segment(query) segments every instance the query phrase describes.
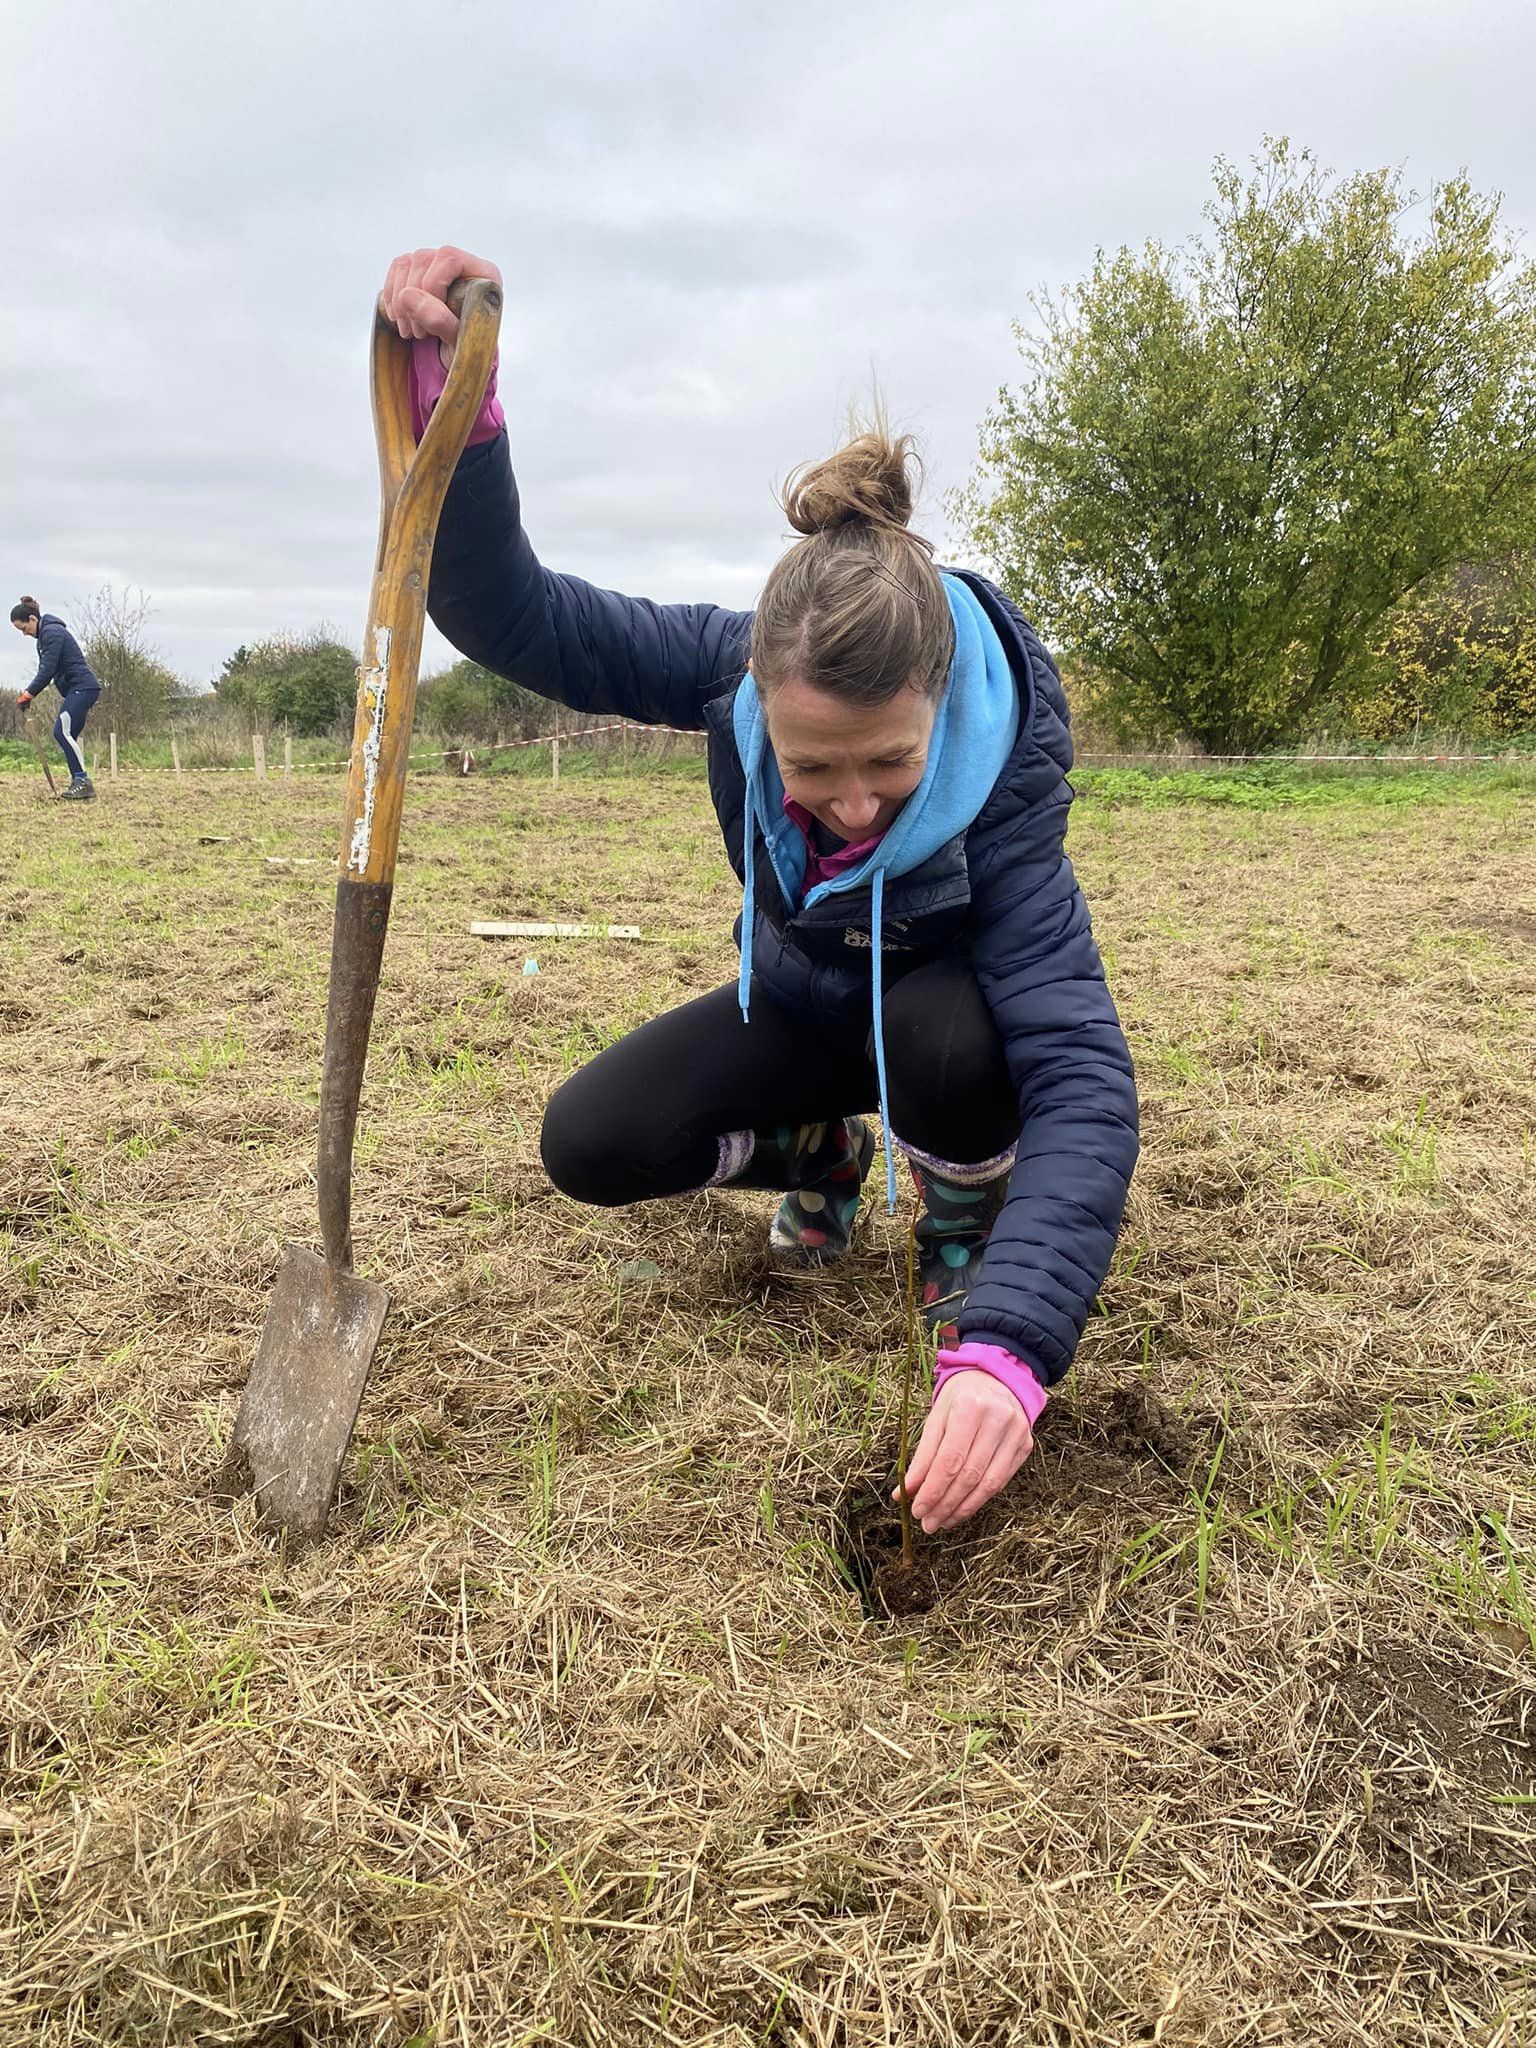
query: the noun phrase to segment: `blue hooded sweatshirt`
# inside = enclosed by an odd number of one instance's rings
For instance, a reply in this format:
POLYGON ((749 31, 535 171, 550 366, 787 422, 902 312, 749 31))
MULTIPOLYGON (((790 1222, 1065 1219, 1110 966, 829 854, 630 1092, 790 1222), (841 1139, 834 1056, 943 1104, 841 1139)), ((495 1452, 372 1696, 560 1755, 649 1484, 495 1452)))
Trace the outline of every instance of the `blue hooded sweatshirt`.
POLYGON ((735 693, 732 730, 745 777, 743 898, 738 989, 743 1018, 749 1017, 755 913, 755 836, 761 830, 788 911, 811 910, 835 896, 871 890, 871 980, 875 1054, 885 1140, 888 1207, 894 1212, 896 1201, 895 1156, 889 1124, 883 1025, 882 931, 885 881, 917 870, 974 821, 1014 749, 1021 720, 1017 686, 1000 639, 975 595, 955 576, 942 577, 956 634, 949 676, 938 704, 923 778, 864 861, 804 892, 807 846, 799 827, 783 812, 784 784, 772 749, 756 682, 749 671, 735 693))

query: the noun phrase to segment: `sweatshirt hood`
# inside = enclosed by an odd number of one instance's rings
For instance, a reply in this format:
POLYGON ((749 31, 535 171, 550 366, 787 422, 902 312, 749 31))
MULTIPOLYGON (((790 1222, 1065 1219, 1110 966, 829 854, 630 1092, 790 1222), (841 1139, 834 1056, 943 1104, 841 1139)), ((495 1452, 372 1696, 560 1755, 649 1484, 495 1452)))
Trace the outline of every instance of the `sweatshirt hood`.
POLYGON ((974 593, 957 576, 941 576, 955 631, 955 653, 937 708, 923 778, 864 861, 802 895, 807 856, 805 838, 783 809, 784 788, 755 680, 748 671, 736 693, 733 709, 734 736, 745 779, 741 956, 738 989, 743 1018, 749 1014, 755 898, 755 838, 760 831, 788 912, 811 908, 828 898, 868 887, 871 897, 871 967, 874 1040, 887 1159, 887 1200, 895 1208, 894 1150, 889 1126, 883 1035, 882 921, 885 880, 912 873, 976 820, 1015 745, 1021 717, 1018 688, 1001 641, 974 593))

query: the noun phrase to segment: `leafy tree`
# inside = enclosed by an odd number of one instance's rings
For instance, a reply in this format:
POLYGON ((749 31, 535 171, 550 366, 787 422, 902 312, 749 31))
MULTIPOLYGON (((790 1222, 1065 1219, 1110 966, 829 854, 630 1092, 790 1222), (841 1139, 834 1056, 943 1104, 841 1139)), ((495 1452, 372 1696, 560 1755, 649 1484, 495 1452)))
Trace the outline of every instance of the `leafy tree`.
POLYGON ((490 689, 482 679, 462 672, 475 666, 465 661, 446 672, 423 680, 418 693, 416 720, 420 729, 438 734, 453 744, 489 741, 496 727, 496 712, 490 689))
POLYGON ((215 686, 221 700, 236 705, 259 723, 287 726, 300 735, 315 735, 350 725, 356 694, 357 655, 322 624, 302 634, 276 634, 228 656, 215 686))
POLYGON ((306 735, 323 733, 352 719, 357 689, 357 661, 350 649, 333 641, 317 647, 302 660, 271 676, 265 689, 266 707, 271 720, 306 735))
POLYGON ((416 717, 420 726, 456 743, 484 741, 512 732, 516 737, 531 737, 552 729, 555 708, 546 700, 465 657, 446 670, 421 682, 416 717))
POLYGON ((1208 237, 1174 253, 1157 246, 1099 257, 1086 281, 1039 307, 1039 331, 1016 330, 1029 375, 1018 391, 1004 390, 982 429, 982 466, 956 508, 1011 590, 1064 650, 1112 678, 1117 712, 1151 734, 1187 737, 1212 750, 1253 750, 1291 739, 1316 707, 1345 688, 1383 617, 1414 586, 1457 563, 1501 554, 1536 532, 1536 265, 1517 266, 1497 206, 1458 178, 1432 192, 1418 240, 1405 241, 1401 225, 1417 199, 1387 170, 1334 180, 1308 153, 1272 140, 1247 177, 1218 160, 1208 237))

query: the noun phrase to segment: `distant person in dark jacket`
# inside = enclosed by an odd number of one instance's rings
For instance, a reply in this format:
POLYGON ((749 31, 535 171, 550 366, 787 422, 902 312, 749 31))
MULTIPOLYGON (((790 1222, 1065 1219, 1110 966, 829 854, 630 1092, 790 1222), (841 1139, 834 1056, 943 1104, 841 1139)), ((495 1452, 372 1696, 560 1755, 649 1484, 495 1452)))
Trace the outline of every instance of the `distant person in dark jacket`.
POLYGON ((51 614, 41 614, 36 600, 25 596, 11 609, 10 620, 17 630, 38 642, 38 669, 30 685, 15 700, 23 711, 50 684, 56 687, 62 700, 52 732, 69 768, 71 781, 59 800, 93 801, 95 790, 88 775, 79 742, 89 713, 101 692, 101 684, 88 665, 80 647, 62 620, 51 614))
MULTIPOLYGON (((985 578, 940 569, 910 528, 909 444, 874 430, 791 482, 784 507, 800 538, 772 569, 755 612, 638 601, 542 568, 523 528, 501 410, 490 390, 450 490, 434 551, 429 611, 448 639, 479 663, 573 709, 708 732, 710 791, 742 895, 739 981, 648 1022, 562 1084, 547 1105, 541 1140, 546 1171, 574 1199, 609 1206, 724 1184, 779 1192, 769 1255, 804 1271, 846 1251, 875 1144, 862 1115, 879 1107, 885 1130, 888 1202, 895 1208, 895 1153, 906 1155, 919 1193, 918 1243, 924 1308, 939 1341, 933 1407, 907 1479, 917 1517, 929 1531, 961 1522, 1009 1480, 1029 1454, 1047 1388, 1066 1373, 1115 1244, 1138 1143, 1133 1069, 1063 841, 1071 795, 1067 708, 1055 667, 1026 621, 985 578)), ((458 276, 498 274, 484 261, 450 247, 396 259, 384 287, 385 312, 413 342, 412 391, 418 434, 441 390, 457 324, 443 297, 458 276)))

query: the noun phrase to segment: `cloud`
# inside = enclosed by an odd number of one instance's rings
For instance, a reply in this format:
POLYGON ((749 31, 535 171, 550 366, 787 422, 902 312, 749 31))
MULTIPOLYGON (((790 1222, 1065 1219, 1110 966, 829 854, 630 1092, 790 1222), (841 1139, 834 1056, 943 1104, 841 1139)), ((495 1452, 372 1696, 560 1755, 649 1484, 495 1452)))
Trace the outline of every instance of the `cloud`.
MULTIPOLYGON (((1089 0, 1058 10, 991 0, 755 6, 652 0, 540 10, 394 0, 120 9, 104 0, 22 0, 7 31, 8 100, 0 173, 19 221, 0 318, 0 553, 10 582, 67 612, 106 580, 151 593, 152 631, 177 669, 202 681, 236 642, 322 617, 359 634, 377 519, 366 366, 370 302, 396 250, 450 239, 494 257, 508 277, 501 380, 531 533, 550 564, 647 595, 749 603, 784 534, 773 486, 792 465, 835 446, 849 406, 880 386, 896 420, 920 432, 930 465, 926 528, 943 538, 942 493, 970 470, 981 414, 1017 365, 1010 330, 1035 292, 1083 273, 1098 246, 1194 232, 1217 152, 1245 157, 1267 132, 1288 132, 1340 169, 1399 162, 1421 186, 1464 166, 1522 228, 1536 222, 1536 151, 1524 103, 1536 42, 1526 0, 1482 0, 1471 21, 1427 0, 1272 0, 1240 11, 1220 0, 1089 0)), ((24 679, 19 642, 6 677, 24 679)))

